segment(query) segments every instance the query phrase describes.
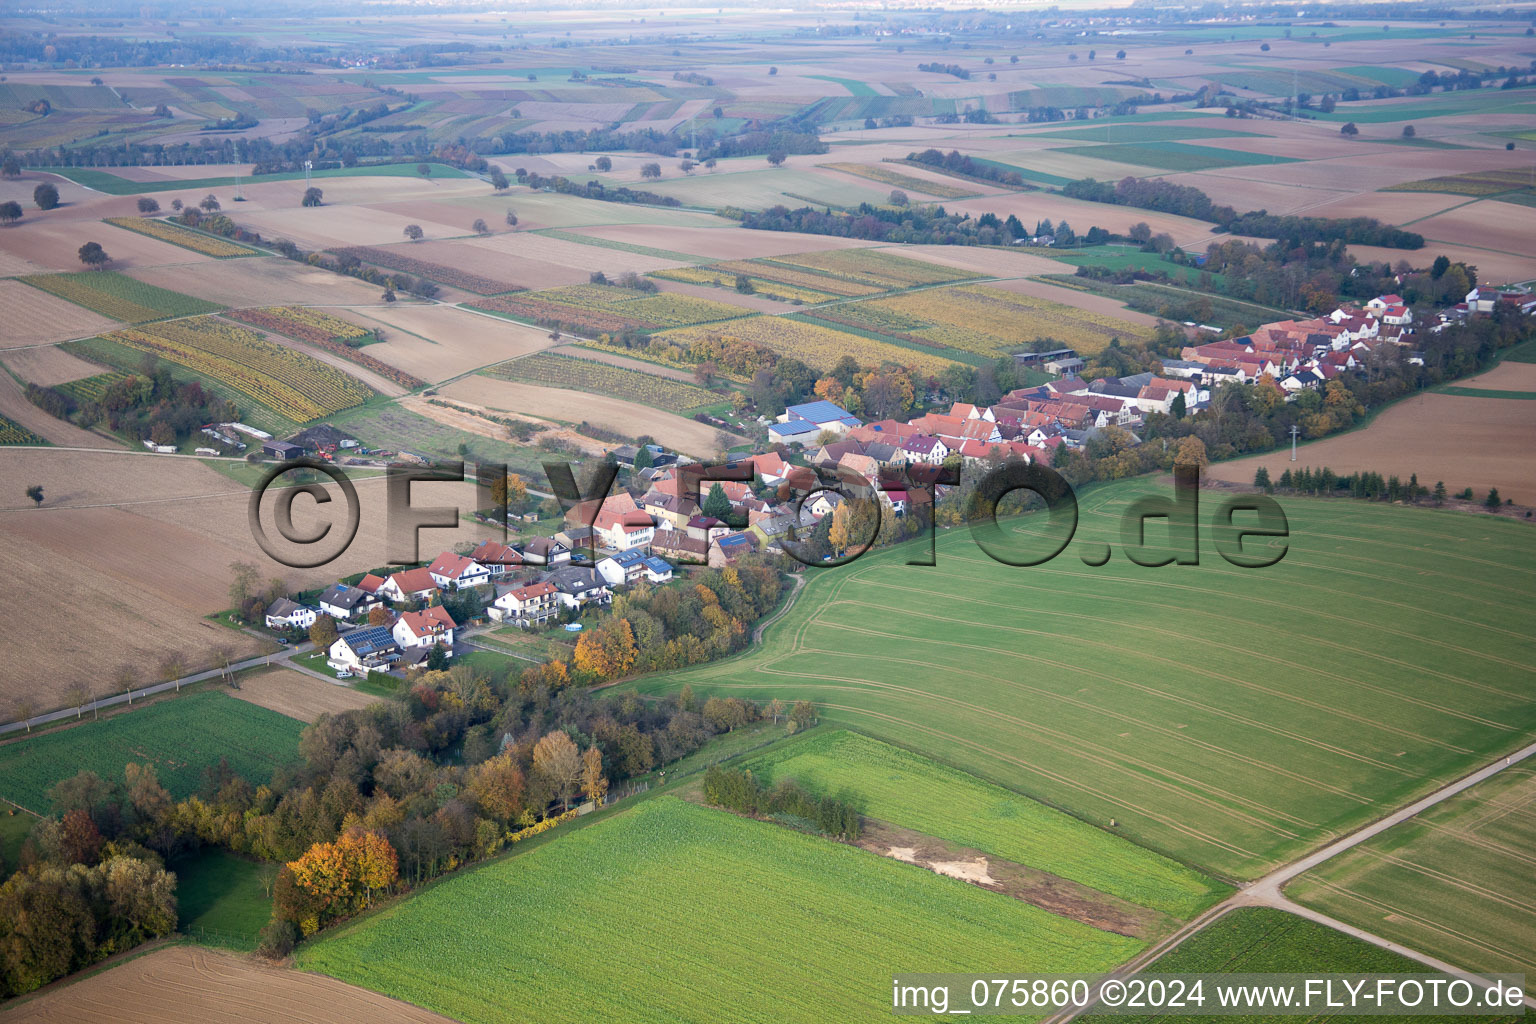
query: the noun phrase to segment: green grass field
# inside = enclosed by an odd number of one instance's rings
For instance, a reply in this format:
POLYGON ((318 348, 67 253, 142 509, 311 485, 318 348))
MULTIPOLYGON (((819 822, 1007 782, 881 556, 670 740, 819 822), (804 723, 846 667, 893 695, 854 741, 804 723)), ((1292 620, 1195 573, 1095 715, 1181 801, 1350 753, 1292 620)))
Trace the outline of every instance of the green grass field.
POLYGON ((16 811, 7 806, 0 810, 0 873, 8 873, 16 868, 21 847, 38 819, 34 816, 22 811, 16 811))
POLYGON ((1296 162, 1291 158, 1206 146, 1200 146, 1174 141, 1143 142, 1097 144, 1069 147, 1053 151, 1169 171, 1190 171, 1239 166, 1273 164, 1296 162))
POLYGON ((746 766, 770 779, 794 778, 818 794, 847 790, 857 795, 864 814, 1046 871, 1181 918, 1191 918, 1227 891, 1206 877, 1050 807, 898 747, 848 731, 830 731, 782 747, 746 766))
POLYGON ((1299 902, 1371 932, 1475 971, 1536 973, 1536 902, 1530 888, 1536 861, 1536 771, 1527 763, 1508 769, 1302 875, 1288 886, 1286 894, 1299 902))
POLYGON ((391 908, 300 949, 298 965, 476 1024, 504 1021, 512 1005, 520 1017, 546 1022, 612 1020, 659 1022, 882 1020, 888 1018, 890 976, 896 971, 1096 971, 1126 959, 1141 943, 1056 917, 994 893, 837 843, 663 796, 529 850, 443 882, 391 908))
POLYGON ((120 782, 127 762, 147 763, 156 767, 161 784, 178 800, 197 792, 204 770, 226 759, 233 770, 256 785, 267 781, 276 767, 297 760, 297 742, 304 723, 216 691, 204 691, 161 700, 144 708, 12 740, 0 746, 0 796, 42 814, 51 810, 47 792, 54 783, 90 769, 105 780, 120 782))
POLYGON ((254 950, 260 930, 268 923, 271 913, 270 889, 279 865, 243 859, 216 847, 196 855, 172 861, 167 867, 177 875, 178 929, 203 943, 243 950, 254 950))
MULTIPOLYGON (((1243 908, 1227 913, 1155 961, 1144 973, 1153 974, 1194 973, 1336 973, 1414 974, 1428 973, 1430 969, 1415 961, 1354 938, 1320 924, 1271 908, 1243 908)), ((1161 1014, 1154 1016, 1116 1016, 1114 1020, 1148 1024, 1194 1024, 1212 1019, 1208 1016, 1176 1016, 1161 1014)), ((1305 1018, 1312 1021, 1355 1022, 1383 1021, 1390 1018, 1320 1014, 1305 1018)), ((1274 1024, 1301 1019, 1297 1017, 1246 1015, 1239 1018, 1247 1024, 1274 1024)), ((1468 1018, 1426 1015, 1407 1018, 1425 1024, 1448 1024, 1468 1018)), ((1515 1024, 1521 1016, 1478 1016, 1477 1020, 1486 1024, 1515 1024)), ((1215 1001, 1207 991, 1207 1007, 1215 1001)))
MULTIPOLYGON (((199 190, 233 186, 236 180, 231 176, 217 176, 204 178, 139 182, 126 179, 107 171, 91 168, 58 167, 40 169, 66 178, 91 189, 111 195, 130 195, 179 190, 199 190)), ((417 177, 418 173, 416 163, 402 163, 316 170, 311 172, 311 178, 374 176, 417 177)), ((241 185, 250 185, 263 182, 301 180, 306 176, 303 171, 241 177, 241 185)), ((429 163, 431 178, 466 178, 466 173, 447 164, 429 163)))
MULTIPOLYGON (((1130 501, 1148 491, 1167 495, 1172 487, 1144 479, 1101 487, 1083 496, 1077 539, 1062 556, 1040 567, 1014 568, 992 561, 962 529, 942 533, 935 567, 907 566, 916 546, 877 551, 846 567, 816 571, 787 615, 769 628, 764 643, 733 659, 636 682, 645 693, 672 692, 689 683, 697 694, 815 700, 824 715, 1072 812, 1096 825, 1117 818, 1117 833, 1225 878, 1250 878, 1429 790, 1536 733, 1536 706, 1529 701, 1536 647, 1529 633, 1536 555, 1526 523, 1342 500, 1286 499, 1291 534, 1286 558, 1268 569, 1242 569, 1224 562, 1213 549, 1209 524, 1215 498, 1204 495, 1202 563, 1198 566, 1137 567, 1124 557, 1119 524, 1130 501), (1078 558, 1106 542, 1116 549, 1107 565, 1091 569, 1078 558)), ((1042 548, 1043 516, 1008 522, 1006 540, 1042 548)))
MULTIPOLYGON (((1166 274, 1176 282, 1183 282, 1194 285, 1202 272, 1198 267, 1175 264, 1155 252, 1142 252, 1138 246, 1113 244, 1079 249, 1040 249, 1040 254, 1074 266, 1102 267, 1114 271, 1137 269, 1166 274)), ((1224 275, 1212 273, 1211 278, 1214 285, 1221 286, 1224 281, 1224 275)))

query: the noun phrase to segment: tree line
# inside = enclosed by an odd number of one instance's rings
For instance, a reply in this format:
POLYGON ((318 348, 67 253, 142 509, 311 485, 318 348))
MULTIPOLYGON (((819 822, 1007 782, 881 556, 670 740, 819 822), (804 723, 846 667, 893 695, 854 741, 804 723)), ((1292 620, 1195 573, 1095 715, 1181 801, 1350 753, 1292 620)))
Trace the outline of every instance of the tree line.
POLYGON ((748 770, 718 765, 706 769, 703 793, 708 803, 747 815, 772 818, 813 829, 826 835, 851 841, 859 837, 862 824, 858 798, 851 794, 814 796, 795 779, 784 779, 773 785, 767 785, 748 770))

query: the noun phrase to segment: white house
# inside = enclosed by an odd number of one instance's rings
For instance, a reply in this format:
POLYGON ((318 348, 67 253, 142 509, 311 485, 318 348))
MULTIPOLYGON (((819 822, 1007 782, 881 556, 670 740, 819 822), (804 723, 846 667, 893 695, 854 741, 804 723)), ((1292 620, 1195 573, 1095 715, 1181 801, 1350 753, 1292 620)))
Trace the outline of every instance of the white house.
POLYGON ((618 554, 599 560, 594 567, 609 586, 620 586, 630 583, 644 575, 646 556, 638 549, 621 550, 618 554))
POLYGON ((316 622, 319 613, 317 609, 301 605, 287 598, 278 598, 265 611, 265 625, 271 629, 308 629, 316 622))
POLYGON ((389 627, 379 626, 353 630, 339 637, 329 648, 327 662, 333 669, 363 674, 376 670, 387 671, 390 663, 398 658, 398 648, 389 627))
POLYGON ((951 450, 942 439, 929 435, 915 435, 905 441, 899 450, 903 462, 907 464, 919 463, 935 465, 941 465, 948 456, 951 450))
POLYGON ((492 574, 488 567, 470 558, 450 552, 443 552, 427 568, 428 573, 439 588, 446 590, 454 590, 481 585, 488 582, 492 574))
POLYGON ((660 584, 670 581, 674 574, 672 566, 664 560, 656 556, 646 557, 642 563, 643 570, 646 577, 651 583, 660 584))
POLYGON ((446 647, 445 654, 451 655, 456 624, 446 610, 437 605, 423 610, 403 613, 394 626, 392 635, 395 643, 404 651, 429 648, 436 644, 446 647))
POLYGON ((823 431, 828 431, 840 436, 861 425, 861 421, 836 404, 822 400, 788 407, 777 419, 778 424, 787 425, 798 422, 808 423, 818 436, 823 431))
POLYGON ((496 621, 509 622, 525 628, 532 625, 541 625, 559 613, 558 590, 552 583, 539 582, 506 588, 487 609, 488 616, 496 621))
POLYGON ((649 546, 655 535, 655 522, 648 513, 638 508, 612 509, 605 503, 592 523, 592 529, 603 546, 621 551, 638 550, 649 546))
POLYGON ((439 592, 439 586, 426 568, 415 568, 392 574, 378 590, 379 595, 395 604, 406 603, 412 601, 428 601, 439 592))

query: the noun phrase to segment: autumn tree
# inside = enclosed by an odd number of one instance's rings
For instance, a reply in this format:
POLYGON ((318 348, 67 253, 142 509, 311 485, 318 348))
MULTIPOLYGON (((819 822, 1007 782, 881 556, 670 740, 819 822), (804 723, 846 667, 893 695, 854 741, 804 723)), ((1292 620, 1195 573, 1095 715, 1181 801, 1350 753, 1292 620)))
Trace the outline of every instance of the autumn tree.
POLYGON ((589 801, 600 807, 610 784, 604 774, 602 752, 596 745, 588 748, 582 756, 582 791, 589 801))
POLYGON ((301 202, 301 206, 306 207, 317 207, 323 205, 323 192, 320 188, 311 186, 305 190, 301 202))
POLYGON ((769 152, 766 157, 768 163, 775 168, 781 167, 785 162, 787 158, 787 153, 781 149, 776 149, 769 152))
POLYGON ((661 168, 659 163, 655 162, 649 162, 642 165, 641 170, 641 177, 648 180, 659 179, 661 175, 661 168))
POLYGON ((9 226, 22 218, 23 210, 20 204, 12 199, 0 204, 0 221, 9 226))
POLYGON ((539 740, 533 751, 533 769, 536 776, 548 787, 548 791, 561 801, 563 810, 569 810, 570 799, 577 791, 583 780, 584 766, 577 747, 568 734, 562 731, 555 731, 548 734, 539 740))
POLYGON ((391 625, 393 620, 393 615, 383 604, 372 607, 368 614, 368 624, 375 627, 391 625))
POLYGON ((493 188, 497 192, 502 192, 509 188, 509 182, 504 173, 498 168, 492 168, 489 176, 489 180, 493 188))
POLYGON ((606 156, 598 156, 594 162, 594 166, 597 171, 604 173, 611 171, 612 167, 612 161, 610 157, 606 156))
POLYGON ((408 224, 403 230, 404 236, 411 241, 418 241, 424 237, 424 231, 418 224, 408 224))
POLYGON ((1209 465, 1205 443, 1197 436, 1191 435, 1181 439, 1175 451, 1174 465, 1196 465, 1203 469, 1209 465))
POLYGON ((490 230, 488 224, 483 218, 477 218, 472 225, 472 230, 478 235, 490 235, 490 230))
POLYGON ((59 204, 59 194, 57 188, 51 183, 45 182, 36 186, 33 193, 34 204, 41 210, 46 211, 56 208, 59 204))
POLYGON ((308 631, 309 638, 317 651, 325 651, 336 641, 339 635, 335 621, 330 615, 321 614, 308 631))
POLYGON ((579 670, 606 679, 625 675, 633 665, 638 653, 631 623, 626 618, 615 618, 598 627, 584 630, 577 644, 573 659, 574 666, 579 670))
POLYGON ((93 864, 105 842, 89 812, 82 808, 76 808, 67 812, 61 820, 58 838, 60 853, 66 863, 93 864))
POLYGON ((204 211, 210 213, 221 210, 221 204, 214 194, 210 193, 198 204, 204 211))
POLYGON ((502 823, 509 823, 519 818, 526 810, 527 785, 524 775, 512 751, 508 749, 476 766, 470 773, 468 789, 482 812, 502 823))
POLYGON ((25 490, 25 496, 29 499, 34 501, 36 507, 40 507, 44 500, 44 489, 42 485, 29 485, 25 490))
POLYGON ((137 201, 137 208, 140 214, 147 216, 153 215, 160 212, 160 206, 158 201, 151 197, 140 197, 137 201))
POLYGON ((518 218, 514 210, 508 209, 505 215, 505 224, 510 228, 515 229, 518 223, 518 218))

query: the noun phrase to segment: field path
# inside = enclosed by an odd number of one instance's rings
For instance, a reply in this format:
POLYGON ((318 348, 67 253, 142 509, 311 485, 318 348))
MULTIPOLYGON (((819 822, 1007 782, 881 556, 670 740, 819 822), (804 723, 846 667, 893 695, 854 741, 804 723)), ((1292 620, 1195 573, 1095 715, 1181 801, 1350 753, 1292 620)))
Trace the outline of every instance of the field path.
MULTIPOLYGON (((1512 766, 1536 755, 1536 742, 1512 752, 1353 833, 1300 858, 1241 888, 1238 892, 1191 921, 1168 938, 1144 951, 1113 975, 1121 979, 1140 972, 1187 939, 1230 911, 1244 907, 1270 907, 1294 914, 1418 962, 1443 973, 1487 987, 1479 975, 1295 903, 1284 895, 1283 886, 1298 876, 1512 766)), ((1048 1024, 1063 1024, 1082 1014, 1084 1007, 1046 1019, 1048 1024)), ((1536 994, 1526 994, 1525 1005, 1536 1009, 1536 994)))

